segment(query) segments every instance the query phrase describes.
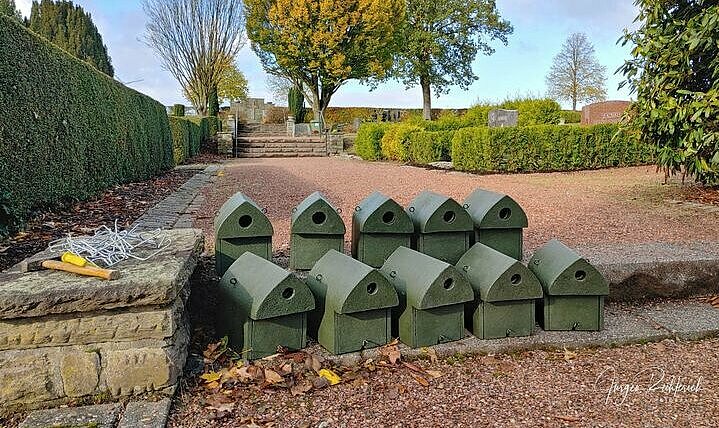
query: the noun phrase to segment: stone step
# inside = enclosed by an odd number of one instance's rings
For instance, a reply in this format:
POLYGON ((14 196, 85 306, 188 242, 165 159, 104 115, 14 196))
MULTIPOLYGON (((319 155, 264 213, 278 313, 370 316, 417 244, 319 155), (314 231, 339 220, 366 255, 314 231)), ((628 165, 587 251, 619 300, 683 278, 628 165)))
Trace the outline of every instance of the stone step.
POLYGON ((286 136, 252 137, 240 136, 236 139, 238 143, 269 143, 273 142, 290 143, 309 143, 324 144, 324 140, 316 137, 290 137, 286 136))
POLYGON ((238 153, 237 156, 239 158, 272 158, 295 157, 323 157, 327 155, 325 153, 307 152, 303 153, 291 152, 268 152, 264 153, 238 153))
POLYGON ((243 142, 238 142, 237 147, 238 149, 251 148, 315 148, 324 150, 326 146, 324 143, 306 143, 284 142, 274 142, 270 143, 258 142, 253 143, 243 142))

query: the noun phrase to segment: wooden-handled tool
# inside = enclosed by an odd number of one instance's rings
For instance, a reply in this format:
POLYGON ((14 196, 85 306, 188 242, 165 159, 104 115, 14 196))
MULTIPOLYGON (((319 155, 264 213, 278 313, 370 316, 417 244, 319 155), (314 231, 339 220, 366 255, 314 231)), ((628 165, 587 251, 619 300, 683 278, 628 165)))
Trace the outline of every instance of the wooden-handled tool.
POLYGON ((29 272, 47 269, 52 270, 57 270, 88 276, 96 277, 109 280, 113 280, 119 278, 119 272, 116 270, 111 270, 90 266, 79 266, 61 261, 55 258, 55 259, 34 260, 21 262, 20 269, 23 272, 29 272))

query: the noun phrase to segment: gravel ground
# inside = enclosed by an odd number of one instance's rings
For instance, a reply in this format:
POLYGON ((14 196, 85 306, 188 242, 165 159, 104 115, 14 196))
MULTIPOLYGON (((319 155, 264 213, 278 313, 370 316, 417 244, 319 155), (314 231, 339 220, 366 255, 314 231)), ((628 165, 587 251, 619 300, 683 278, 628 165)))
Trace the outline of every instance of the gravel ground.
MULTIPOLYGON (((663 175, 657 174, 653 166, 564 173, 498 175, 476 175, 419 168, 379 162, 372 163, 340 157, 329 158, 237 159, 224 164, 224 174, 213 187, 205 190, 206 204, 202 211, 208 214, 196 220, 196 225, 203 228, 208 237, 213 237, 213 217, 222 204, 237 191, 243 191, 266 209, 275 229, 273 244, 276 255, 286 254, 289 246, 289 221, 291 209, 314 191, 322 191, 342 212, 342 216, 349 228, 345 238, 349 241, 352 209, 365 197, 377 189, 406 206, 421 190, 428 189, 449 195, 460 201, 477 187, 503 192, 515 198, 525 210, 529 219, 529 227, 525 232, 525 249, 531 251, 552 238, 558 238, 571 246, 598 242, 611 243, 656 241, 675 242, 690 240, 717 240, 719 236, 719 214, 703 212, 665 202, 672 199, 683 199, 687 191, 678 184, 662 185, 663 175)), ((207 239, 208 250, 213 250, 213 239, 207 239)))
POLYGON ((380 367, 353 380, 295 397, 285 389, 262 389, 246 386, 217 393, 225 403, 223 413, 208 409, 208 403, 216 403, 218 398, 201 386, 194 386, 182 392, 176 402, 168 427, 331 427, 548 426, 719 427, 719 384, 716 368, 719 363, 719 339, 682 343, 671 341, 612 349, 591 349, 574 352, 535 351, 512 355, 476 356, 465 358, 460 355, 433 363, 425 360, 413 362, 419 368, 436 372, 423 386, 416 378, 416 372, 404 366, 380 367))

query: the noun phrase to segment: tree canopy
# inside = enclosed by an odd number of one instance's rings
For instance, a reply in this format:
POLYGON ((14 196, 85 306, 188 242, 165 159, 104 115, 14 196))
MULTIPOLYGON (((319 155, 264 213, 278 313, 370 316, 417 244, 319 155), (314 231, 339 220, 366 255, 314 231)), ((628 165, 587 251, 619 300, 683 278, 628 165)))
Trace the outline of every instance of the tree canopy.
POLYGON ((76 57, 89 63, 102 72, 112 77, 114 72, 110 57, 97 28, 93 22, 90 14, 85 12, 82 7, 75 5, 70 1, 63 1, 42 0, 39 2, 33 1, 29 23, 30 30, 44 37, 76 57))
POLYGON ((640 12, 635 21, 642 23, 635 32, 624 31, 623 44, 633 43, 632 57, 620 69, 627 79, 621 85, 628 85, 637 96, 637 101, 633 104, 630 126, 638 131, 641 139, 658 147, 658 165, 665 168, 667 175, 682 171, 695 177, 703 183, 716 183, 719 179, 719 44, 719 6, 716 1, 702 0, 676 0, 659 2, 652 0, 635 0, 640 12))
POLYGON ((431 112, 431 93, 433 89, 436 94, 448 93, 450 86, 456 85, 465 90, 478 78, 471 67, 478 53, 490 55, 495 51, 489 41, 498 40, 506 45, 508 35, 512 33, 513 29, 509 22, 501 18, 494 0, 406 0, 406 18, 402 27, 401 43, 394 69, 393 74, 409 88, 420 84, 423 95, 423 117, 430 120, 431 112))
POLYGON ((22 16, 20 12, 17 8, 14 0, 0 0, 0 15, 2 15, 14 17, 20 21, 22 21, 22 16))
POLYGON ((404 17, 404 0, 244 0, 247 22, 247 33, 253 48, 268 73, 285 77, 303 90, 313 109, 316 121, 320 119, 332 96, 346 81, 354 79, 367 80, 384 78, 391 66, 397 42, 398 28, 404 17))
POLYGON ((236 1, 214 0, 144 0, 143 8, 147 17, 146 32, 146 41, 162 59, 164 67, 177 79, 188 99, 200 115, 207 115, 211 96, 217 92, 222 75, 234 65, 235 57, 243 45, 244 19, 241 3, 236 1))
POLYGON ((567 38, 558 54, 554 57, 552 66, 546 77, 546 81, 549 95, 555 99, 571 101, 572 105, 572 110, 576 110, 578 102, 592 102, 606 99, 606 68, 597 62, 593 45, 589 41, 584 33, 573 33, 567 38))
POLYGON ((248 97, 248 81, 242 72, 234 64, 222 73, 217 88, 218 98, 222 101, 232 102, 233 101, 245 99, 248 97))

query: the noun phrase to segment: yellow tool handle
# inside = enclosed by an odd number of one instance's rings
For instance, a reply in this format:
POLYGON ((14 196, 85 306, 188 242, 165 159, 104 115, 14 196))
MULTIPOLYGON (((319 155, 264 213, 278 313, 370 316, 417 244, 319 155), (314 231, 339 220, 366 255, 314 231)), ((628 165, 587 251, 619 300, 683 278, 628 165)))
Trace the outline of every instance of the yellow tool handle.
POLYGON ((119 272, 115 270, 111 270, 88 266, 82 267, 60 261, 50 260, 46 260, 42 262, 42 266, 47 269, 64 271, 81 275, 97 277, 104 279, 111 280, 119 278, 119 272))
POLYGON ((71 252, 64 252, 61 257, 61 261, 64 262, 68 263, 81 267, 83 267, 87 265, 87 261, 83 258, 71 252))

